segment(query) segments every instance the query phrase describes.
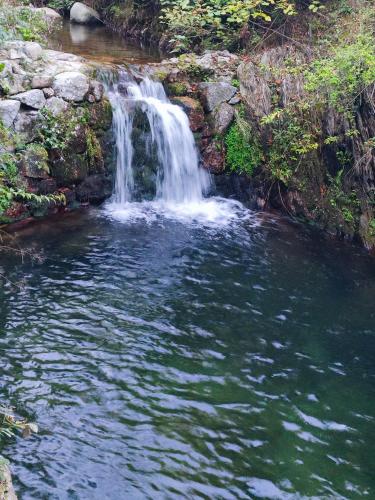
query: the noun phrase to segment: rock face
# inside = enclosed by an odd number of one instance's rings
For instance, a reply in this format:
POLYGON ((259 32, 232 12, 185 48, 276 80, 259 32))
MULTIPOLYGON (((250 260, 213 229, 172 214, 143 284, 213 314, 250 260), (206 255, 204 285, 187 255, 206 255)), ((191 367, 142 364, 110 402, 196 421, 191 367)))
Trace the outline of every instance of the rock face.
POLYGON ((267 162, 275 147, 275 127, 263 123, 261 119, 275 110, 297 110, 304 101, 309 103, 308 109, 304 110, 304 121, 299 121, 297 112, 278 121, 279 133, 283 134, 289 148, 285 150, 284 159, 288 174, 288 179, 281 177, 276 184, 277 189, 270 190, 269 200, 272 205, 293 215, 310 220, 327 231, 341 238, 360 240, 368 249, 375 248, 375 232, 370 226, 370 221, 374 219, 375 149, 367 146, 375 134, 375 120, 373 112, 375 101, 374 85, 363 94, 351 121, 345 114, 330 106, 323 100, 315 104, 305 89, 304 72, 297 69, 306 63, 306 56, 290 45, 267 50, 251 61, 243 62, 238 69, 241 95, 246 107, 247 118, 252 124, 262 144, 266 160, 258 175, 263 177, 263 190, 267 190, 267 183, 264 178, 267 174, 267 162), (288 152, 295 141, 301 145, 304 137, 312 147, 300 156, 298 168, 293 165, 293 153, 288 152), (296 130, 300 130, 298 137, 288 136, 286 131, 296 130), (291 72, 287 69, 291 60, 298 71, 291 72), (349 132, 354 126, 357 131, 351 136, 349 132))
POLYGON ((206 112, 212 112, 216 107, 222 103, 227 102, 236 94, 237 90, 236 88, 228 83, 222 82, 204 82, 199 84, 199 88, 201 92, 201 97, 202 103, 206 112))
POLYGON ((77 72, 65 72, 57 75, 54 80, 52 87, 55 92, 56 96, 60 97, 68 101, 79 102, 83 101, 88 93, 90 85, 89 84, 89 80, 86 76, 81 73, 77 72))
POLYGON ((81 24, 95 24, 102 23, 98 12, 91 8, 80 2, 75 2, 71 8, 70 13, 70 21, 74 23, 81 24))

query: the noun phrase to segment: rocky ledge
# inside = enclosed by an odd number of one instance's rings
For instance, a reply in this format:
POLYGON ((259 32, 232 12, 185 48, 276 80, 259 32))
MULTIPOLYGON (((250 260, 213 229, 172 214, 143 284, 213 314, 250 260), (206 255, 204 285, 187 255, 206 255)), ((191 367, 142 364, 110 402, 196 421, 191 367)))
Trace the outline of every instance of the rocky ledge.
MULTIPOLYGON (((12 222, 32 216, 39 216, 52 211, 68 209, 87 202, 100 202, 111 194, 113 169, 111 124, 112 120, 112 108, 104 95, 103 85, 95 79, 95 66, 75 55, 44 49, 36 42, 13 41, 4 43, 0 51, 0 154, 5 165, 17 167, 17 174, 12 171, 14 185, 25 192, 40 195, 58 194, 62 203, 27 203, 15 200, 1 215, 1 223, 12 222)), ((6 170, 0 179, 2 183, 8 182, 6 170)))

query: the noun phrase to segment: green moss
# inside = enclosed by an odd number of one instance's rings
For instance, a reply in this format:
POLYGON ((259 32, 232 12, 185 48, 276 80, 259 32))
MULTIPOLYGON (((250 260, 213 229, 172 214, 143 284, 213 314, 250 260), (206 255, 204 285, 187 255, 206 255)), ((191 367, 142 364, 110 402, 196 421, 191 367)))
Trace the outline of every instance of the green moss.
POLYGON ((181 82, 177 82, 175 83, 169 83, 167 86, 167 90, 170 95, 175 96, 184 96, 188 93, 188 88, 186 84, 181 82))
POLYGON ((226 153, 226 164, 230 171, 252 175, 255 168, 261 164, 263 157, 261 146, 254 132, 245 120, 238 113, 237 115, 235 123, 231 125, 225 137, 226 153))

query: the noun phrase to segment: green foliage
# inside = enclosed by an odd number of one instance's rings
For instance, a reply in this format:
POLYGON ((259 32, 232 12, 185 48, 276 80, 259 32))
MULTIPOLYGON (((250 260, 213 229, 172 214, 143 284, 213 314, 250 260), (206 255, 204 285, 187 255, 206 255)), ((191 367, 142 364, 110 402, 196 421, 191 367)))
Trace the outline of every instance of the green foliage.
POLYGON ((375 46, 373 37, 371 33, 359 35, 356 40, 348 45, 340 45, 335 48, 331 56, 315 60, 306 72, 306 89, 310 92, 318 93, 326 99, 329 105, 341 112, 351 112, 358 99, 364 90, 370 85, 375 82, 375 46))
POLYGON ((24 6, 16 7, 6 0, 0 0, 0 9, 1 13, 0 20, 0 42, 10 40, 19 40, 45 42, 45 35, 49 29, 48 24, 43 16, 39 13, 34 11, 28 7, 24 6))
POLYGON ((272 141, 268 149, 266 161, 268 169, 274 179, 282 182, 287 185, 292 177, 308 154, 317 150, 319 146, 318 138, 319 132, 315 131, 308 121, 308 116, 309 106, 300 102, 297 106, 293 106, 283 109, 277 109, 270 114, 264 117, 261 121, 261 125, 268 125, 272 134, 272 141))
POLYGON ((240 173, 244 173, 248 175, 252 175, 256 167, 260 165, 263 157, 260 145, 255 133, 247 122, 243 117, 241 112, 238 112, 236 116, 236 121, 231 125, 225 137, 226 153, 226 164, 230 171, 240 173))
POLYGON ((87 118, 86 114, 80 115, 73 110, 66 113, 55 116, 48 109, 44 108, 40 111, 41 120, 38 130, 38 139, 43 146, 48 150, 52 149, 56 149, 63 152, 68 145, 70 139, 74 137, 77 128, 79 124, 84 124, 87 122, 87 118))
MULTIPOLYGON (((162 9, 161 14, 161 20, 171 35, 171 40, 177 50, 183 51, 196 45, 215 46, 226 44, 237 43, 241 29, 252 20, 269 23, 278 15, 290 16, 296 14, 296 0, 167 0, 161 0, 162 9)), ((318 2, 313 1, 314 5, 318 2)))
POLYGON ((5 439, 13 437, 17 432, 21 431, 24 437, 28 437, 33 433, 38 433, 38 426, 34 423, 29 423, 24 419, 20 419, 16 417, 12 409, 0 405, 0 442, 5 439))
POLYGON ((360 203, 356 192, 353 190, 348 193, 345 190, 343 185, 344 173, 344 169, 340 169, 334 177, 328 174, 329 186, 327 195, 331 206, 336 209, 337 209, 346 223, 353 225, 357 219, 357 213, 360 207, 360 203))

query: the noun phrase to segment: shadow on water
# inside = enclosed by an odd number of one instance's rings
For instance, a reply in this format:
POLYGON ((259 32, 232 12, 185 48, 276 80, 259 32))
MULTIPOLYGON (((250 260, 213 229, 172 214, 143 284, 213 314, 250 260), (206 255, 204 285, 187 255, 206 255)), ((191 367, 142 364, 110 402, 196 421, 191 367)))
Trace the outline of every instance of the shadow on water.
POLYGON ((1 395, 29 415, 35 415, 42 431, 27 442, 19 440, 5 450, 14 465, 16 485, 23 499, 48 498, 301 498, 357 498, 375 495, 374 458, 368 448, 375 431, 375 330, 374 325, 375 261, 354 248, 336 244, 275 217, 250 214, 248 218, 219 227, 161 217, 123 222, 110 219, 103 210, 91 210, 25 228, 19 239, 44 255, 44 263, 22 265, 11 257, 1 263, 14 282, 26 274, 26 288, 16 292, 6 285, 1 289, 1 395))

